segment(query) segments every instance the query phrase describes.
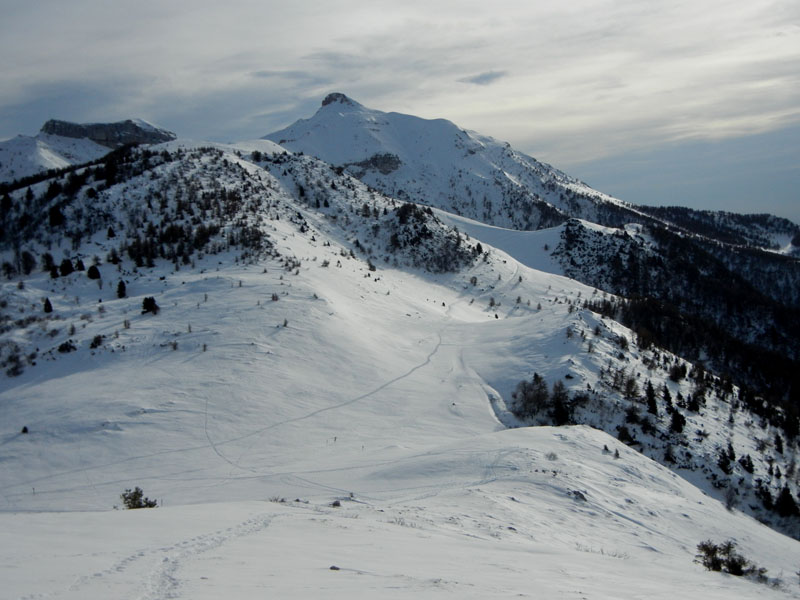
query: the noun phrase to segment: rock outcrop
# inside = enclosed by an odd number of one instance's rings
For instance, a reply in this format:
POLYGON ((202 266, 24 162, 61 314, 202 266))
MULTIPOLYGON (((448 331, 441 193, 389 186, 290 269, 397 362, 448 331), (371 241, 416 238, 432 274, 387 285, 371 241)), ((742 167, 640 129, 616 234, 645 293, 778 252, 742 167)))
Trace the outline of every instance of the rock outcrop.
POLYGON ((323 107, 333 103, 338 103, 351 106, 356 106, 359 104, 347 97, 344 93, 335 92, 327 95, 322 102, 323 107))
POLYGON ((151 144, 164 142, 176 139, 176 135, 171 132, 157 128, 142 121, 127 120, 113 123, 102 123, 80 124, 57 120, 49 120, 43 126, 40 132, 48 134, 72 138, 85 138, 112 149, 130 143, 144 143, 151 144))

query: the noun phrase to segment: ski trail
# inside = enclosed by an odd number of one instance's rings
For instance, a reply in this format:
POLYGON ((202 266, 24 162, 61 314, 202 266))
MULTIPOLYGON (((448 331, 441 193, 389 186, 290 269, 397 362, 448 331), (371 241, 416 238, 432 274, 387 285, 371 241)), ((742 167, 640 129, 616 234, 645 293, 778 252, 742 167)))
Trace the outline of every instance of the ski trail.
MULTIPOLYGON (((66 475, 79 474, 88 471, 106 468, 145 459, 173 454, 211 449, 227 463, 237 468, 256 474, 261 472, 247 467, 242 467, 222 454, 218 447, 256 436, 285 425, 309 419, 321 414, 348 406, 365 399, 412 375, 412 374, 428 365, 441 348, 442 344, 442 338, 440 332, 437 336, 437 343, 422 362, 407 371, 367 392, 339 404, 323 408, 301 416, 275 423, 243 435, 216 442, 213 442, 207 429, 207 413, 205 419, 206 438, 207 443, 134 456, 119 460, 97 465, 92 465, 51 474, 31 479, 11 485, 8 489, 19 487, 27 488, 31 485, 66 475)), ((13 494, 3 494, 9 503, 13 494)))
POLYGON ((442 345, 442 338, 440 333, 437 333, 437 342, 434 347, 422 362, 405 372, 367 392, 356 397, 332 406, 325 407, 300 416, 269 425, 244 435, 228 439, 221 442, 217 442, 217 446, 231 443, 259 435, 271 430, 288 424, 295 423, 306 420, 327 412, 337 410, 368 398, 373 395, 410 376, 417 371, 427 366, 438 352, 442 345))
POLYGON ((77 598, 89 596, 100 589, 108 589, 115 584, 114 579, 120 577, 135 578, 143 581, 143 591, 136 597, 141 600, 160 600, 179 597, 182 584, 177 574, 181 567, 194 558, 234 540, 261 532, 271 524, 275 516, 265 513, 250 518, 233 526, 180 541, 170 545, 157 548, 147 548, 138 550, 119 560, 106 569, 87 575, 79 576, 63 593, 53 592, 46 596, 77 598))
POLYGON ((233 461, 223 454, 212 439, 209 433, 208 426, 208 408, 209 400, 207 396, 205 399, 204 418, 204 430, 205 436, 208 441, 210 446, 213 450, 221 459, 235 468, 254 472, 252 469, 244 468, 237 463, 233 461))
MULTIPOLYGON (((335 405, 322 408, 300 416, 269 425, 242 435, 214 442, 208 429, 208 401, 206 397, 204 420, 204 431, 206 443, 193 445, 132 456, 118 460, 95 465, 87 465, 74 469, 53 473, 12 484, 4 492, 5 501, 11 506, 13 496, 27 495, 27 491, 18 493, 7 493, 14 488, 27 488, 45 481, 69 475, 84 474, 89 471, 103 469, 137 461, 175 454, 202 451, 210 449, 225 462, 233 467, 257 475, 264 472, 239 465, 247 453, 246 449, 237 460, 230 459, 220 450, 222 446, 257 436, 276 428, 310 419, 327 412, 337 410, 368 398, 409 377, 419 370, 429 365, 443 345, 442 334, 447 328, 446 324, 437 334, 437 342, 423 361, 401 374, 358 396, 335 405)), ((452 305, 448 304, 445 310, 445 317, 451 318, 452 305)), ((106 484, 106 481, 96 483, 106 484)))

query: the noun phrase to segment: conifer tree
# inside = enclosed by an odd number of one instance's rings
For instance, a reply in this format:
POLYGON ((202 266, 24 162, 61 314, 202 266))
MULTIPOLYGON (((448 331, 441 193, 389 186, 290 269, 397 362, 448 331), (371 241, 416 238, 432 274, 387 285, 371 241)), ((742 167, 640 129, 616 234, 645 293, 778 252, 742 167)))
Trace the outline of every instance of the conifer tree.
POLYGON ((648 408, 648 413, 657 416, 658 414, 658 409, 656 401, 656 394, 652 382, 648 380, 645 391, 648 408))
POLYGON ((775 502, 775 509, 779 515, 784 517, 797 516, 800 512, 796 502, 789 489, 788 485, 785 485, 782 489, 775 502))

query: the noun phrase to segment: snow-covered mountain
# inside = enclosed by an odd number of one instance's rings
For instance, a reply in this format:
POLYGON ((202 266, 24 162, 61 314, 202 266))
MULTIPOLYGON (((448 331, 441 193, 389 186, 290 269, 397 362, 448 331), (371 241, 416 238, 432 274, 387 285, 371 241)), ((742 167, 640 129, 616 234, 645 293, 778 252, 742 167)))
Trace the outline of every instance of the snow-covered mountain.
POLYGON ((515 151, 507 144, 460 128, 445 119, 428 120, 409 115, 383 112, 367 108, 343 94, 335 93, 326 97, 317 113, 311 119, 302 119, 285 129, 270 134, 265 137, 291 150, 311 154, 343 169, 390 196, 432 206, 493 225, 516 229, 537 229, 558 224, 568 216, 578 216, 594 221, 619 218, 614 216, 631 210, 627 204, 596 191, 548 165, 515 151))
POLYGON ((60 169, 75 164, 80 164, 99 158, 108 153, 109 149, 86 138, 69 138, 47 134, 41 132, 35 136, 18 136, 0 143, 0 181, 9 182, 52 169, 60 169))
POLYGON ((738 215, 674 207, 662 208, 640 207, 612 198, 559 171, 490 138, 462 130, 448 120, 432 120, 369 109, 339 92, 327 96, 316 114, 266 137, 296 151, 317 156, 393 197, 406 198, 485 224, 514 231, 561 227, 558 242, 539 247, 552 255, 561 273, 610 293, 661 303, 639 311, 637 329, 657 333, 656 342, 695 360, 714 362, 708 366, 761 391, 768 388, 773 401, 790 407, 797 404, 800 384, 793 376, 800 349, 795 341, 800 337, 800 225, 769 215, 738 215), (674 312, 668 329, 673 330, 677 319, 694 332, 690 340, 673 340, 662 316, 674 312), (762 363, 751 377, 751 365, 762 363))
POLYGON ((527 230, 546 228, 574 218, 614 227, 633 222, 645 224, 665 224, 718 241, 771 249, 777 252, 797 254, 800 250, 800 227, 786 220, 766 215, 737 215, 694 210, 676 207, 658 209, 636 206, 593 189, 584 183, 493 138, 462 129, 446 119, 429 120, 409 115, 370 109, 341 93, 332 93, 325 98, 316 114, 264 137, 292 150, 313 155, 352 174, 387 195, 431 206, 481 222, 510 229, 527 230))
POLYGON ((95 160, 107 154, 109 150, 126 143, 161 143, 175 138, 174 134, 158 128, 141 119, 109 123, 77 124, 64 121, 48 120, 36 136, 28 136, 20 135, 12 139, 0 142, 0 183, 9 182, 31 176, 44 171, 55 170, 95 160))
POLYGON ((620 598, 649 596, 799 597, 795 574, 800 543, 778 531, 798 536, 798 438, 784 427, 790 417, 771 405, 775 419, 762 416, 764 400, 622 325, 623 300, 565 275, 563 240, 580 238, 581 227, 608 236, 649 239, 640 227, 613 228, 574 219, 538 232, 503 229, 386 194, 347 173, 351 169, 262 140, 230 145, 174 141, 155 146, 120 149, 97 161, 6 192, 0 241, 5 279, 0 286, 0 502, 0 561, 8 597, 253 598, 281 594, 294 597, 453 596, 484 598, 529 595, 620 598), (697 543, 733 541, 747 558, 770 571, 759 580, 708 573, 694 561, 697 543), (138 486, 163 506, 155 510, 113 511, 123 491, 138 486))

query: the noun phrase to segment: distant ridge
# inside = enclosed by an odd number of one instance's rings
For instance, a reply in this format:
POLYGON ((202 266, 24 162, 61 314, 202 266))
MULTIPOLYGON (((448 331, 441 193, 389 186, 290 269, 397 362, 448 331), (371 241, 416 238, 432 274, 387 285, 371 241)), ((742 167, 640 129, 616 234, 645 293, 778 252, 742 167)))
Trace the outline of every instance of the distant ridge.
POLYGON ((71 138, 85 138, 112 149, 130 143, 160 143, 176 139, 176 135, 171 132, 158 128, 142 120, 127 120, 111 123, 102 123, 80 124, 60 120, 50 119, 42 126, 41 133, 71 138))
POLYGON ((0 142, 0 183, 6 183, 37 175, 52 169, 61 169, 98 159, 112 150, 127 144, 155 144, 175 140, 177 135, 140 119, 132 119, 111 123, 96 123, 82 124, 52 119, 46 122, 36 136, 20 135, 14 138, 0 142))

